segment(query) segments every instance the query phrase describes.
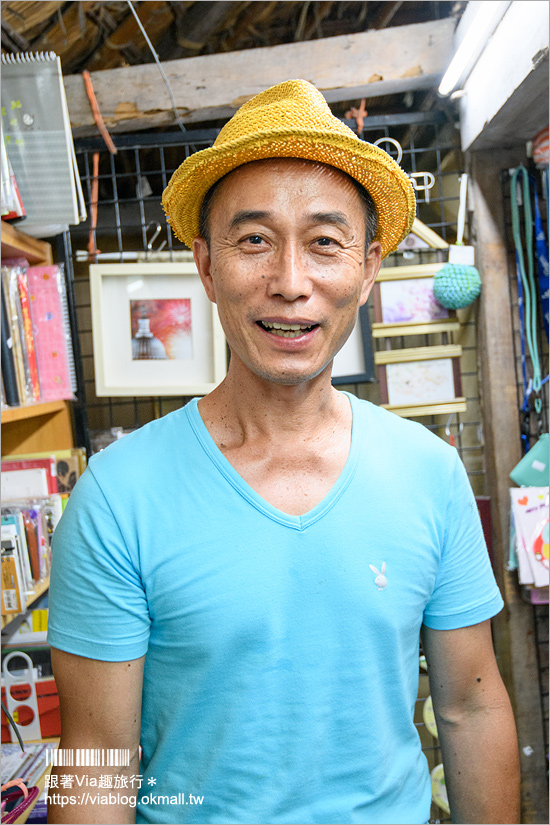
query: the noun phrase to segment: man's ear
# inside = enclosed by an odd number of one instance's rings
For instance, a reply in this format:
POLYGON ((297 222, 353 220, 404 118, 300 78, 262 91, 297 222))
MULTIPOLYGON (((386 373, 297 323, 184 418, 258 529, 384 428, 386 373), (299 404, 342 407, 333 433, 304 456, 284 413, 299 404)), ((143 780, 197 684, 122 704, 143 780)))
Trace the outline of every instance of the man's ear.
POLYGON ((215 293, 211 271, 211 262, 210 253, 206 241, 201 237, 196 237, 193 242, 193 254, 196 266, 207 296, 212 303, 216 303, 215 293))
POLYGON ((366 302, 380 270, 382 258, 381 255, 381 245, 379 241, 375 241, 370 244, 366 257, 365 264, 365 272, 364 279, 361 291, 361 295, 360 306, 363 306, 366 302))

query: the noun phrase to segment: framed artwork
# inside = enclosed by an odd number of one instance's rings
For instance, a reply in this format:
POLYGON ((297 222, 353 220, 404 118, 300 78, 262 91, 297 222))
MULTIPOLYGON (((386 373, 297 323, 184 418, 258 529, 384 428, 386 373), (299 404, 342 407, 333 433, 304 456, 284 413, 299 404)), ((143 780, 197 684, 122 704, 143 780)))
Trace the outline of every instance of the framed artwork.
POLYGON ((376 378, 372 346, 372 336, 368 314, 367 305, 360 308, 356 324, 348 340, 334 358, 332 374, 332 385, 339 385, 353 383, 374 382, 376 378))
POLYGON ((433 282, 435 274, 445 264, 436 263, 411 266, 388 267, 381 269, 373 289, 374 309, 373 338, 458 331, 460 327, 455 311, 446 309, 437 302, 433 293, 433 282))
POLYGON ((463 349, 458 345, 445 345, 436 347, 424 347, 401 350, 388 350, 375 353, 375 362, 377 366, 380 386, 381 405, 405 417, 443 414, 453 412, 464 412, 466 408, 466 400, 462 395, 460 372, 460 357, 463 349))
POLYGON ((215 306, 207 298, 194 263, 159 263, 142 264, 95 264, 90 266, 91 299, 96 391, 96 396, 122 396, 203 395, 211 391, 226 375, 227 363, 225 338, 215 306))

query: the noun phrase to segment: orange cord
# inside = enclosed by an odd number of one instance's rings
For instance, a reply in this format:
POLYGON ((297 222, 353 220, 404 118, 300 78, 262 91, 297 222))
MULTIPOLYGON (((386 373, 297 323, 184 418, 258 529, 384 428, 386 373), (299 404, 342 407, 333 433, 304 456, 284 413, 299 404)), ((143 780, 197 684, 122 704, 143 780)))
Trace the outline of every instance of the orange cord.
POLYGON ((355 118, 357 126, 357 133, 360 137, 363 129, 364 121, 368 114, 365 105, 366 99, 361 99, 359 108, 351 107, 345 114, 345 118, 355 118))
POLYGON ((95 122, 111 154, 117 154, 117 150, 104 123, 97 101, 93 87, 89 71, 85 70, 82 73, 86 91, 91 107, 95 122))
MULTIPOLYGON (((99 251, 96 246, 95 235, 95 231, 97 226, 98 204, 98 185, 99 163, 99 152, 95 152, 93 156, 93 172, 91 184, 91 223, 88 246, 89 259, 95 258, 99 251)), ((85 70, 82 73, 86 91, 90 104, 95 122, 111 154, 117 154, 117 150, 105 125, 98 106, 89 71, 85 70)))
POLYGON ((90 260, 95 258, 99 251, 96 246, 95 231, 97 226, 98 204, 98 185, 99 163, 99 152, 94 152, 93 157, 93 165, 91 185, 91 222, 88 246, 88 252, 90 260))

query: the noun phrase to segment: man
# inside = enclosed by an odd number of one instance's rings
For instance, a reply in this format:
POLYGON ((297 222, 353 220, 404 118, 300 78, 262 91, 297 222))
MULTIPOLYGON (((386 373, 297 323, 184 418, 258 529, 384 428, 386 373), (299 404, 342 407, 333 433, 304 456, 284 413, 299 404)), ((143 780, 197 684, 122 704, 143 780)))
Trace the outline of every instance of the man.
MULTIPOLYGON (((163 200, 175 233, 192 248, 207 297, 216 304, 232 355, 227 377, 210 395, 150 424, 93 458, 76 488, 55 537, 49 636, 62 710, 62 748, 130 749, 128 768, 57 768, 58 774, 132 778, 141 775, 137 822, 282 823, 422 823, 430 818, 430 778, 412 718, 418 683, 418 638, 422 631, 454 822, 518 822, 518 769, 514 721, 492 652, 489 620, 502 606, 484 546, 475 501, 457 452, 421 427, 331 387, 331 360, 350 334, 385 256, 408 233, 416 212, 410 180, 384 152, 361 141, 332 115, 321 95, 306 81, 287 81, 254 97, 226 124, 213 147, 190 157, 174 174, 163 200)), ((89 797, 50 806, 50 822, 131 822, 135 809, 119 788, 94 806, 89 797)))

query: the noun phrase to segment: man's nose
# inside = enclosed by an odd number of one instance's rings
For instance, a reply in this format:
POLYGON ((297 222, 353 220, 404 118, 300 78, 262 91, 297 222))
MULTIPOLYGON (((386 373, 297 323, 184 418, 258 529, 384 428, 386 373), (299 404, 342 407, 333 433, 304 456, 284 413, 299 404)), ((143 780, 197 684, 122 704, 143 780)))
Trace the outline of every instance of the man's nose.
POLYGON ((287 301, 294 301, 300 298, 309 298, 312 293, 312 284, 311 273, 306 257, 298 245, 289 240, 281 246, 273 263, 273 267, 269 277, 268 286, 268 295, 273 296, 281 296, 287 301))

